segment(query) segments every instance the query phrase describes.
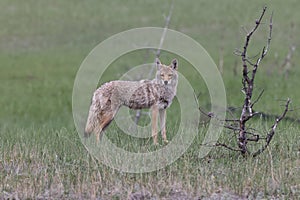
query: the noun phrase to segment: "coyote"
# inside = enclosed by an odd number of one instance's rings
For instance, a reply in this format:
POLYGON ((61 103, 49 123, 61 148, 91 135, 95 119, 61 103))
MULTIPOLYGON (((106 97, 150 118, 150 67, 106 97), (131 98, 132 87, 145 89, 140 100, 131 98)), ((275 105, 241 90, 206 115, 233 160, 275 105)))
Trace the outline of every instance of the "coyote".
POLYGON ((104 84, 94 92, 89 112, 85 129, 84 136, 88 138, 92 132, 96 134, 97 143, 99 143, 100 135, 111 122, 121 106, 126 106, 132 109, 138 109, 151 108, 152 114, 152 135, 154 144, 157 144, 157 126, 158 112, 160 116, 161 135, 162 133, 163 142, 168 143, 165 124, 166 122, 166 110, 171 104, 173 99, 176 94, 178 79, 177 68, 178 70, 178 62, 174 58, 169 66, 162 64, 159 59, 156 59, 156 68, 157 66, 156 78, 152 80, 130 81, 123 81, 119 80, 108 82, 104 84))

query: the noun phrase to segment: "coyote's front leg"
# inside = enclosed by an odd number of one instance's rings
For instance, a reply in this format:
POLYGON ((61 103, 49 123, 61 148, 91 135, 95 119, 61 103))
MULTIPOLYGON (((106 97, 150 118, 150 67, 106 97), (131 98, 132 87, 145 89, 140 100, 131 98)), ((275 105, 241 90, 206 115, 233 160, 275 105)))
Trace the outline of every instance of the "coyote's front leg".
POLYGON ((160 124, 162 137, 164 142, 167 143, 168 143, 167 137, 166 134, 166 109, 161 109, 159 110, 160 120, 160 124))
POLYGON ((152 113, 152 135, 154 144, 156 145, 158 144, 157 139, 157 125, 158 111, 158 107, 157 105, 153 105, 151 109, 152 113))

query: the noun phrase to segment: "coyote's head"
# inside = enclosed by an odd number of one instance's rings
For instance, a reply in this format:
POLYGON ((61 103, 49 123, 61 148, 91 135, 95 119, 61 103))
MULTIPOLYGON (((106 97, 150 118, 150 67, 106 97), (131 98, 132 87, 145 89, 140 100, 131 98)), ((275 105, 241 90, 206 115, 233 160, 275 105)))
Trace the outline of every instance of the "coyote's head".
POLYGON ((177 68, 178 70, 178 63, 176 59, 173 59, 170 65, 168 66, 161 63, 159 59, 157 59, 156 62, 157 68, 156 79, 159 84, 170 85, 171 85, 176 87, 178 79, 177 68))

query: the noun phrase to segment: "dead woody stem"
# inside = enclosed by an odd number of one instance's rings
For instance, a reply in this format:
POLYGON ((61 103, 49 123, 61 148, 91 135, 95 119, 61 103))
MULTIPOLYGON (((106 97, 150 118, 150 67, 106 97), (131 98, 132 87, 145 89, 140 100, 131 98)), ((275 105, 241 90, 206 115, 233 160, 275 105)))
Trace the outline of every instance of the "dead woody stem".
MULTIPOLYGON (((290 99, 287 100, 285 104, 285 108, 282 114, 277 118, 267 134, 263 138, 258 132, 260 131, 252 129, 247 126, 247 122, 255 116, 262 112, 254 112, 253 107, 259 100, 263 94, 264 90, 261 91, 256 99, 254 101, 253 98, 254 82, 258 68, 261 62, 265 57, 267 55, 271 40, 272 36, 272 32, 273 24, 272 20, 273 16, 272 12, 269 23, 269 32, 267 40, 267 44, 263 48, 257 59, 254 61, 250 60, 247 54, 248 49, 251 38, 255 32, 262 23, 263 18, 266 12, 267 7, 264 7, 260 16, 255 22, 255 25, 252 29, 246 36, 244 45, 242 51, 236 51, 236 55, 241 56, 243 69, 242 74, 242 90, 245 96, 243 101, 242 110, 239 119, 227 119, 220 121, 223 123, 224 127, 230 130, 237 135, 238 148, 235 148, 228 145, 217 142, 212 146, 219 146, 224 147, 230 150, 237 151, 241 152, 242 156, 251 155, 254 157, 262 153, 269 145, 272 139, 275 134, 275 131, 280 121, 285 118, 286 114, 289 110, 290 99), (254 152, 250 152, 247 146, 248 142, 257 142, 263 139, 265 139, 263 146, 254 152)), ((212 118, 217 118, 217 116, 206 114, 207 117, 212 118)))
MULTIPOLYGON (((255 63, 253 63, 248 59, 247 52, 250 40, 252 36, 261 24, 263 18, 265 14, 267 7, 264 7, 259 19, 255 21, 255 25, 251 31, 247 34, 245 42, 242 53, 240 55, 242 59, 243 67, 243 77, 242 81, 243 85, 243 90, 245 95, 244 102, 241 113, 239 121, 239 126, 238 145, 242 153, 243 154, 250 153, 247 148, 247 141, 259 141, 259 135, 256 136, 256 138, 247 138, 246 122, 259 112, 253 112, 253 107, 254 105, 262 95, 262 91, 258 98, 252 104, 252 98, 254 86, 255 77, 256 77, 257 70, 261 62, 264 58, 267 55, 272 36, 273 21, 272 23, 273 14, 271 15, 269 25, 269 33, 266 46, 263 48, 261 53, 255 63)), ((286 108, 281 118, 276 119, 276 121, 267 137, 268 139, 265 146, 268 146, 275 132, 277 125, 285 115, 288 110, 288 106, 291 100, 288 100, 286 104, 286 108)), ((259 154, 260 151, 255 153, 259 154)), ((264 150, 262 147, 262 151, 264 150)))
POLYGON ((248 152, 247 145, 247 139, 246 122, 250 119, 255 115, 252 110, 252 106, 251 102, 252 98, 254 84, 254 80, 256 75, 257 69, 259 65, 261 60, 264 58, 267 53, 268 47, 271 39, 272 25, 272 17, 271 15, 270 24, 270 32, 269 37, 270 35, 267 45, 267 47, 264 47, 261 55, 257 60, 255 64, 251 64, 251 63, 248 58, 247 53, 248 48, 250 40, 255 31, 256 31, 261 23, 261 22, 266 11, 266 7, 264 7, 262 13, 260 17, 256 22, 256 23, 253 29, 247 34, 246 39, 241 56, 243 64, 243 77, 242 81, 243 85, 243 90, 245 94, 245 97, 243 106, 239 122, 240 126, 238 141, 239 148, 240 148, 242 153, 244 154, 248 152), (248 65, 251 65, 253 69, 252 68, 252 73, 250 73, 248 65))

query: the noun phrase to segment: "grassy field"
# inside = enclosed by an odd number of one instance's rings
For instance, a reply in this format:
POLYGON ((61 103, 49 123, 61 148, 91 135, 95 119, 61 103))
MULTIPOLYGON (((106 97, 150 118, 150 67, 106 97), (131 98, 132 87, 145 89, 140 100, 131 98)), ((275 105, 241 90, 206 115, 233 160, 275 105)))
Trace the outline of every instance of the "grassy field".
MULTIPOLYGON (((150 173, 137 174, 123 173, 108 167, 91 157, 82 144, 74 125, 72 114, 72 90, 76 73, 83 60, 96 45, 112 35, 131 28, 150 26, 164 27, 164 17, 168 12, 171 1, 103 0, 72 1, 2 0, 0 4, 0 95, 0 199, 32 198, 37 199, 175 199, 241 199, 245 198, 256 199, 297 199, 300 195, 300 147, 299 124, 294 120, 282 121, 270 146, 262 155, 254 159, 245 159, 236 152, 232 152, 222 148, 214 148, 207 157, 199 159, 198 154, 205 127, 200 126, 200 133, 185 154, 166 168, 150 173)), ((258 72, 256 85, 258 94, 261 89, 265 89, 264 95, 255 109, 274 115, 280 114, 283 110, 282 101, 288 97, 292 99, 292 111, 287 114, 290 118, 299 119, 299 105, 300 93, 298 89, 300 70, 298 65, 300 25, 299 3, 295 0, 281 1, 236 1, 232 0, 218 1, 175 0, 173 13, 169 27, 186 34, 199 42, 208 52, 217 64, 223 61, 222 74, 226 89, 228 106, 240 107, 242 103, 241 82, 241 59, 233 54, 234 48, 241 48, 245 34, 243 27, 248 30, 252 27, 255 19, 259 16, 264 5, 268 6, 267 17, 274 11, 274 23, 273 36, 269 53, 258 72), (296 49, 288 65, 282 66, 292 44, 296 49)), ((119 59, 106 74, 105 79, 109 80, 118 78, 122 75, 116 65, 120 64, 127 67, 153 61, 154 54, 145 59, 145 52, 138 52, 124 56, 124 60, 119 59)), ((264 23, 253 39, 250 54, 255 56, 265 43, 268 25, 264 23)), ((132 141, 130 137, 122 135, 113 123, 106 134, 121 146, 132 141)), ((274 120, 255 119, 250 126, 258 130, 267 131, 274 120)), ((169 112, 168 131, 172 132, 176 125, 176 107, 175 103, 169 112)), ((200 105, 206 109, 209 104, 209 98, 206 90, 199 86, 196 92, 200 93, 200 105)), ((192 72, 187 70, 182 66, 178 70, 193 81, 197 81, 192 72)), ((229 134, 225 131, 220 140, 228 140, 229 134)), ((162 58, 166 58, 168 53, 162 52, 162 58)), ((134 141, 134 145, 140 145, 139 141, 134 141)))

